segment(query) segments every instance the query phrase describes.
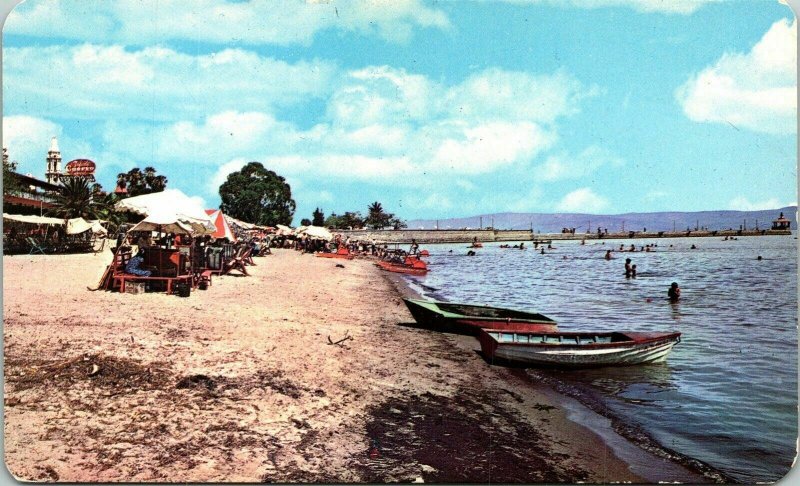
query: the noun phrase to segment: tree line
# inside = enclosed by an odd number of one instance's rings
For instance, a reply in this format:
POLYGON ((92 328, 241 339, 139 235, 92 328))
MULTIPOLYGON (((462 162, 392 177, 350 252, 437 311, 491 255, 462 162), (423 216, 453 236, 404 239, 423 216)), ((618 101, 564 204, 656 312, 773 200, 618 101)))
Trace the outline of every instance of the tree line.
MULTIPOLYGON (((297 205, 292 197, 291 188, 284 178, 255 161, 247 163, 241 170, 230 173, 219 189, 221 203, 220 208, 225 214, 246 222, 264 226, 291 225, 297 205)), ((164 191, 168 182, 167 176, 157 174, 156 168, 148 166, 143 169, 135 168, 117 175, 116 190, 107 194, 99 183, 93 183, 84 177, 71 177, 60 180, 60 190, 55 195, 54 208, 47 213, 51 216, 70 218, 101 219, 109 221, 115 227, 135 216, 116 212, 114 208, 117 202, 123 198, 164 191)), ((320 208, 316 208, 311 219, 304 218, 300 224, 323 226, 341 229, 366 227, 377 229, 390 227, 396 229, 405 228, 406 224, 392 213, 386 212, 378 201, 368 206, 366 218, 359 212, 332 213, 326 217, 320 208)), ((3 177, 4 195, 21 190, 21 186, 15 177, 16 162, 9 162, 3 157, 3 177)))

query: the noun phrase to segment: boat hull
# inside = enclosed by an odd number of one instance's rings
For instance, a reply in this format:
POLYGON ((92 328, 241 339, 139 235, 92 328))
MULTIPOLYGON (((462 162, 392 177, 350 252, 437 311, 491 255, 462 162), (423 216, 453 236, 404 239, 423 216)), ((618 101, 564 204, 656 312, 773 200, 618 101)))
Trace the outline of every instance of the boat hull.
POLYGON ((332 253, 317 253, 316 256, 319 257, 324 258, 345 259, 352 260, 354 257, 354 255, 349 253, 348 254, 332 253))
POLYGON ((428 271, 427 268, 418 268, 403 264, 389 263, 390 262, 381 261, 376 264, 384 270, 396 273, 400 273, 413 275, 422 276, 426 275, 428 271))
POLYGON ((438 306, 453 306, 454 304, 440 303, 414 299, 403 299, 406 305, 417 323, 427 328, 444 332, 475 335, 482 328, 513 331, 552 332, 558 331, 556 322, 544 316, 532 313, 527 313, 485 306, 476 306, 465 304, 455 304, 461 310, 465 312, 473 311, 477 314, 494 312, 500 315, 498 317, 460 314, 446 311, 438 306))
POLYGON ((680 333, 570 333, 566 334, 550 333, 535 334, 528 332, 511 332, 499 330, 482 330, 478 337, 483 355, 491 362, 498 362, 523 366, 579 368, 613 366, 624 366, 664 362, 671 350, 680 340, 680 333), (630 339, 613 342, 577 343, 602 336, 624 336, 630 339))

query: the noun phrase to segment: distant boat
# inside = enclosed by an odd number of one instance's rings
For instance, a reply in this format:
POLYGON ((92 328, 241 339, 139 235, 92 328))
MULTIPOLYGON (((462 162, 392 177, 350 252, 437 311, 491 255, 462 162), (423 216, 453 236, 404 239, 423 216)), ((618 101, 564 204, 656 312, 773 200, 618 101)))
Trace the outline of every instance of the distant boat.
POLYGON ((418 260, 415 264, 396 263, 385 261, 380 261, 376 263, 382 269, 390 272, 407 274, 419 276, 423 276, 427 274, 428 270, 423 261, 418 260))
POLYGON ((550 318, 538 313, 495 307, 467 304, 442 302, 414 299, 403 299, 411 314, 420 325, 447 332, 474 334, 482 328, 509 330, 528 330, 536 332, 557 332, 557 323, 550 318))
POLYGON ((478 336, 483 354, 488 360, 530 366, 565 367, 589 367, 620 366, 663 362, 674 345, 679 342, 681 333, 677 332, 662 333, 618 332, 593 333, 589 332, 540 333, 529 331, 510 331, 490 329, 482 329, 478 336))

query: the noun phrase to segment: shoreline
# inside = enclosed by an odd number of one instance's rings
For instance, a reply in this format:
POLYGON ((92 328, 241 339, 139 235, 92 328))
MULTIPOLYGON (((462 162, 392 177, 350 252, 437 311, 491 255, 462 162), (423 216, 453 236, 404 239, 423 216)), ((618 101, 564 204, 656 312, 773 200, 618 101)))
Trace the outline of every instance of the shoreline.
MULTIPOLYGON (((616 456, 628 464, 629 469, 647 482, 679 482, 688 483, 711 482, 735 482, 732 478, 699 460, 669 449, 641 430, 635 430, 630 426, 624 426, 622 419, 604 409, 597 400, 588 400, 582 390, 575 390, 575 386, 562 382, 556 378, 537 375, 538 382, 523 369, 507 369, 512 375, 510 382, 516 380, 521 384, 547 396, 567 413, 567 419, 583 427, 609 447, 616 456), (664 474, 673 476, 666 480, 664 474), (663 474, 652 474, 656 470, 663 474)), ((393 283, 402 297, 426 299, 426 297, 411 286, 420 284, 404 277, 386 272, 387 279, 393 283)), ((471 347, 476 353, 480 350, 476 340, 470 336, 450 335, 459 341, 459 347, 465 350, 471 347)))
MULTIPOLYGON (((250 268, 251 276, 214 278, 212 286, 185 299, 153 293, 137 295, 85 291, 96 282, 110 254, 7 257, 4 261, 5 457, 7 469, 20 479, 78 482, 85 481, 381 482, 422 480, 428 482, 640 482, 644 480, 598 434, 572 420, 556 394, 525 385, 512 370, 488 366, 477 352, 474 338, 441 334, 402 325, 414 321, 399 298, 398 283, 367 260, 334 261, 279 249, 250 268), (329 345, 345 336, 352 338, 340 345, 329 345)), ((653 481, 673 481, 675 474, 655 469, 653 481)), ((688 482, 710 482, 697 474, 688 482)))

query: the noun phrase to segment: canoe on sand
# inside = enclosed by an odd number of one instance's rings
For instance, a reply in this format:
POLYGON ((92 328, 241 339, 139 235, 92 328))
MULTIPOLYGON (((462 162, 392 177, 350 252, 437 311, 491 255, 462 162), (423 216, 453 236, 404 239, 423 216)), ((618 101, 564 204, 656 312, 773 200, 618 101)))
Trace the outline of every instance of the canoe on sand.
POLYGON ((479 305, 442 302, 414 299, 403 299, 406 305, 418 324, 441 331, 474 334, 479 328, 487 328, 511 330, 528 330, 542 332, 553 332, 557 330, 557 323, 550 318, 538 313, 479 305))

